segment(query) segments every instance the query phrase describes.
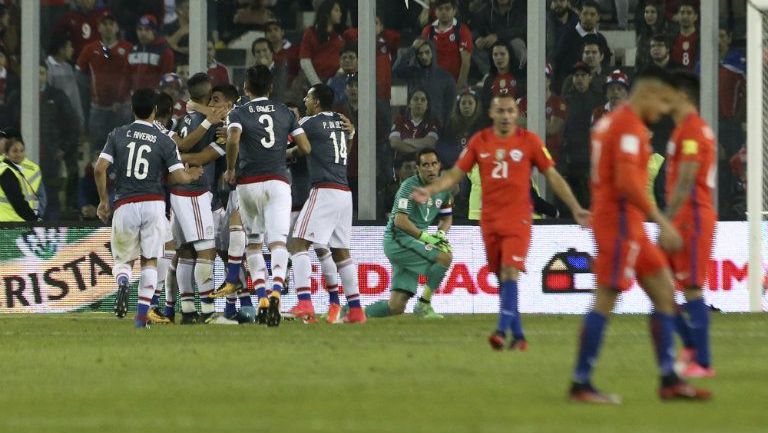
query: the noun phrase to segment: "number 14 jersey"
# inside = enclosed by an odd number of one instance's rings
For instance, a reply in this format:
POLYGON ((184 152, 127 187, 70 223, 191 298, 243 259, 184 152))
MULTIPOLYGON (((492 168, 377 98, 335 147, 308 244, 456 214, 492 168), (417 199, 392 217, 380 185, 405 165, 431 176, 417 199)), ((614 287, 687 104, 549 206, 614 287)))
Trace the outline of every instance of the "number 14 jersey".
POLYGON ((331 112, 323 112, 316 115, 304 118, 299 122, 312 146, 312 152, 307 156, 310 179, 310 183, 313 187, 320 186, 334 186, 348 187, 347 172, 347 138, 339 114, 331 112))
POLYGON ((239 183, 250 183, 271 180, 282 180, 288 182, 286 159, 287 144, 289 135, 295 136, 304 133, 295 116, 283 103, 263 97, 259 97, 235 108, 229 113, 227 121, 228 129, 236 128, 242 130, 236 174, 239 183))

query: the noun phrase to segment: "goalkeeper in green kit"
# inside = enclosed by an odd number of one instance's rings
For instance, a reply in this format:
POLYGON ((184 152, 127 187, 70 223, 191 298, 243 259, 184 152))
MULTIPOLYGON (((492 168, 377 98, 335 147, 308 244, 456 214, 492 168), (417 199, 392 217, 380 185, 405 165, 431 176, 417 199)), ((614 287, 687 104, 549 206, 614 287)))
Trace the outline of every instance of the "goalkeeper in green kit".
POLYGON ((413 188, 427 186, 440 176, 441 164, 434 149, 423 149, 417 155, 417 174, 403 181, 396 195, 391 215, 387 224, 383 240, 384 251, 392 266, 392 283, 389 301, 378 301, 368 306, 365 310, 367 317, 383 317, 402 314, 410 298, 416 295, 419 275, 425 275, 427 280, 423 295, 419 298, 413 312, 422 318, 439 319, 442 315, 435 313, 430 303, 433 291, 438 288, 450 266, 452 259, 451 248, 446 235, 452 224, 452 195, 446 191, 434 195, 423 205, 410 199, 413 188), (427 228, 437 220, 438 231, 434 234, 430 234, 427 228))

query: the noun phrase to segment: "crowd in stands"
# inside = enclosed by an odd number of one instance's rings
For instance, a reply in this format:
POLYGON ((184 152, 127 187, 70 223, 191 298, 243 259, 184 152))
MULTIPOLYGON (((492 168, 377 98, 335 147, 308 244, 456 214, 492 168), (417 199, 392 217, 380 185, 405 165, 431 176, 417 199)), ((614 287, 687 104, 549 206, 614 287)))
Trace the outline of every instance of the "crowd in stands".
MULTIPOLYGON (((130 95, 136 88, 151 87, 172 97, 175 119, 187 111, 186 78, 198 71, 189 71, 189 0, 42 0, 41 38, 44 54, 40 62, 41 101, 40 154, 26 156, 39 163, 46 202, 39 216, 45 220, 94 219, 97 199, 93 185, 93 163, 109 131, 130 121, 130 95)), ((451 167, 472 134, 490 124, 486 113, 494 94, 511 93, 519 99, 521 126, 529 117, 527 95, 527 0, 428 0, 426 9, 419 2, 379 1, 376 22, 376 109, 377 206, 383 218, 398 183, 414 172, 414 155, 423 148, 436 147, 444 167, 451 167), (396 97, 398 87, 405 96, 396 97)), ((650 66, 699 70, 699 2, 695 0, 547 0, 546 49, 546 145, 580 202, 589 204, 589 131, 594 122, 625 99, 635 73, 650 66), (632 34, 636 43, 633 50, 613 45, 610 30, 632 34)), ((208 0, 208 72, 215 85, 231 82, 240 88, 244 68, 258 63, 270 67, 275 78, 273 98, 299 107, 309 85, 326 82, 335 90, 335 110, 358 122, 358 59, 357 0, 208 0), (236 53, 218 60, 217 53, 236 53)), ((739 17, 725 9, 720 30, 719 99, 720 212, 722 218, 742 218, 744 182, 742 172, 745 137, 745 55, 735 46, 745 35, 734 33, 739 17)), ((0 0, 0 129, 20 140, 20 0, 0 0)), ((651 127, 657 166, 648 168, 658 176, 649 190, 663 206, 663 157, 673 124, 666 118, 651 127)), ((478 219, 478 179, 470 175, 457 193, 455 218, 478 219)), ((357 140, 350 146, 349 175, 353 189, 357 190, 357 140)), ((546 214, 567 217, 564 205, 546 214)))

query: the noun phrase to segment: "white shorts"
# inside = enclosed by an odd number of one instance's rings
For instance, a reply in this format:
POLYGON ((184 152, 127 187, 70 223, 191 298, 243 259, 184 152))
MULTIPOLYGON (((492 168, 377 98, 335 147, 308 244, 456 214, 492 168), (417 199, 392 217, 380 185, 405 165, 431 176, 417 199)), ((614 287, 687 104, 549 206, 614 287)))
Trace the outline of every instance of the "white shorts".
POLYGON ((166 243, 173 241, 174 237, 173 236, 172 225, 173 217, 173 213, 171 210, 171 219, 164 218, 165 222, 164 241, 166 243))
POLYGON ((312 188, 307 201, 304 205, 296 221, 292 237, 304 239, 318 245, 326 245, 331 248, 339 248, 350 249, 350 244, 353 208, 352 209, 352 192, 333 188, 312 188))
POLYGON ((165 216, 165 203, 161 201, 145 201, 123 204, 115 210, 112 221, 112 229, 111 248, 113 257, 116 264, 125 264, 140 257, 148 259, 162 257, 164 250, 164 243, 167 227, 167 220, 165 216))
POLYGON ((269 180, 267 181, 238 185, 237 190, 240 214, 245 230, 249 237, 249 243, 263 243, 266 236, 266 241, 270 243, 277 242, 286 242, 290 229, 291 199, 291 190, 288 184, 279 180, 269 180))
POLYGON ((170 197, 173 213, 173 222, 172 226, 173 234, 177 247, 190 243, 203 240, 214 240, 214 227, 213 214, 211 208, 212 193, 208 192, 201 195, 192 197, 177 195, 172 193, 170 197))

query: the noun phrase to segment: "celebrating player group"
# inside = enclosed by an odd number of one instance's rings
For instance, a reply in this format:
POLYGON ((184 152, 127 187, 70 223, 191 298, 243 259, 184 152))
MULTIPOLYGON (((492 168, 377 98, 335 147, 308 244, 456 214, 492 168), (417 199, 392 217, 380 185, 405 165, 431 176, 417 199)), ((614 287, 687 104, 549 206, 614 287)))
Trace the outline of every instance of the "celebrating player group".
POLYGON ((282 323, 281 302, 291 268, 298 301, 289 314, 310 324, 318 321, 310 296, 311 249, 320 261, 330 305, 326 322, 364 324, 367 319, 401 314, 417 290, 420 275, 427 279, 413 312, 426 319, 443 318, 432 309, 431 299, 451 265, 452 189, 477 165, 482 185, 481 229, 489 268, 499 279, 500 308, 497 327, 488 339, 493 350, 529 350, 518 307, 519 283, 531 241, 532 207, 529 191, 534 168, 543 174, 552 190, 570 209, 576 223, 593 230, 598 252, 593 264, 598 286, 591 311, 585 316, 568 398, 575 402, 616 404, 620 398, 596 390, 591 379, 608 318, 619 295, 636 280, 654 304, 650 325, 660 376, 659 396, 664 399, 706 400, 711 394, 684 381, 684 377, 711 377, 716 374, 710 362, 708 313, 702 294, 716 216, 712 202, 714 137, 697 112, 699 84, 694 74, 650 69, 637 77, 628 101, 603 117, 592 130, 591 211, 583 208, 557 170, 541 138, 518 126, 518 106, 511 94, 493 97, 488 113, 493 125, 473 135, 454 167, 443 170, 433 148, 417 153, 417 174, 403 181, 396 195, 382 244, 393 270, 390 298, 362 308, 359 298, 357 268, 351 255, 352 197, 347 178, 347 143, 355 132, 351 121, 331 110, 334 91, 323 83, 311 86, 304 100, 307 117, 299 119, 298 111, 270 98, 273 76, 266 66, 254 66, 246 71, 245 99, 230 85, 213 87, 204 73, 189 78, 190 112, 176 125, 167 125, 169 106, 150 89, 136 90, 132 99, 135 121, 111 132, 95 168, 100 201, 98 213, 103 222, 112 221, 112 249, 117 290, 116 315, 125 316, 134 260, 141 259, 135 327, 175 321, 176 297, 180 293, 181 323, 261 323, 274 327, 282 323), (678 124, 668 148, 667 211, 662 214, 648 197, 649 125, 668 113, 678 124), (225 283, 214 289, 213 266, 217 253, 226 264, 225 283), (646 219, 659 224, 658 242, 653 243, 643 229, 646 219), (107 170, 111 164, 115 177, 115 198, 111 203, 107 188, 107 170), (226 297, 224 315, 214 313, 214 298, 226 297), (684 347, 676 363, 674 333, 683 339, 684 347), (158 294, 165 289, 166 310, 157 308, 158 294), (348 305, 341 308, 338 287, 339 279, 348 305), (685 304, 675 304, 675 289, 683 291, 685 304), (199 313, 194 302, 195 286, 201 301, 199 313), (266 244, 270 267, 262 252, 266 244), (253 288, 244 283, 249 272, 253 288))

